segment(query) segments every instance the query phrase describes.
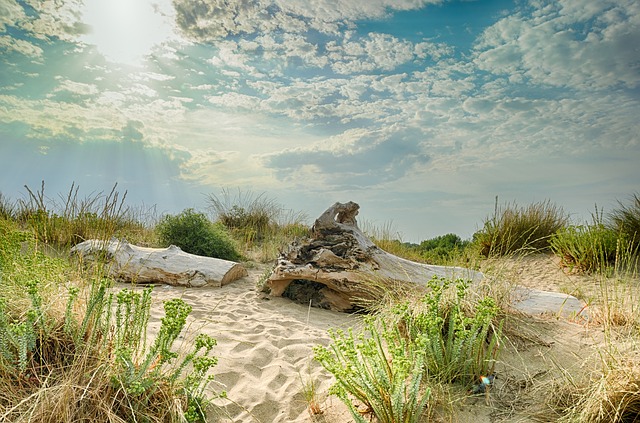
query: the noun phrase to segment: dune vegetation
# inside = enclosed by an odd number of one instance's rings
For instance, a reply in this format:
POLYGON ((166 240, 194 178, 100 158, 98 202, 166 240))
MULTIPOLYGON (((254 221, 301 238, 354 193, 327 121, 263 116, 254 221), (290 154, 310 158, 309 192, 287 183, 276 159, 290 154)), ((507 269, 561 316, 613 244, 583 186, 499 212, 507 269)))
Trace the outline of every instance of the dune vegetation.
MULTIPOLYGON (((75 183, 65 195, 47 197, 44 184, 37 191, 26 187, 26 200, 15 201, 0 195, 0 421, 21 422, 194 422, 215 421, 213 410, 217 400, 235 401, 213 383, 217 360, 215 339, 201 332, 190 335, 188 347, 176 341, 183 336, 191 306, 181 298, 164 301, 164 315, 154 340, 146 337, 153 286, 139 291, 118 287, 108 276, 108 262, 89 265, 69 257, 69 249, 82 240, 120 238, 138 245, 153 247, 177 245, 186 252, 238 261, 268 269, 285 245, 310 233, 306 215, 288 210, 263 194, 222 192, 208 197, 209 209, 201 211, 187 209, 176 215, 157 216, 154 209, 137 209, 126 204, 126 194, 114 189, 80 199, 75 183)), ((589 303, 589 326, 601 331, 604 339, 587 355, 574 354, 585 371, 575 373, 554 362, 555 374, 538 384, 535 374, 518 381, 524 391, 529 383, 528 397, 515 395, 495 409, 509 422, 509 410, 525 410, 529 421, 631 422, 640 414, 640 312, 638 308, 638 260, 640 249, 640 199, 637 193, 610 213, 595 210, 592 222, 571 222, 565 211, 548 201, 521 207, 515 204, 498 205, 470 241, 449 233, 415 244, 403 242, 388 228, 363 228, 379 247, 409 260, 474 268, 496 279, 509 279, 507 261, 516 262, 534 254, 554 256, 567 274, 587 275, 594 284, 569 291, 589 303)), ((494 284, 472 289, 466 281, 434 278, 422 289, 399 292, 392 290, 368 309, 361 328, 330 331, 331 343, 314 348, 314 359, 336 379, 329 393, 343 401, 355 422, 390 422, 456 421, 461 396, 476 395, 489 405, 497 363, 517 369, 520 349, 537 341, 528 321, 509 308, 509 285, 494 284)), ((302 384, 312 421, 324 412, 313 379, 302 384)))

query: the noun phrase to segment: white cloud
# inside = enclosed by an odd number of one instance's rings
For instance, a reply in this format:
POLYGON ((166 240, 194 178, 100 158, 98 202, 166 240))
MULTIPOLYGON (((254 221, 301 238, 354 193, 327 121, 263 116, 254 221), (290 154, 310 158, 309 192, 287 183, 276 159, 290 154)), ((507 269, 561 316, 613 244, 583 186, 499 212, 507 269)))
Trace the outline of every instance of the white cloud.
POLYGON ((28 41, 14 38, 14 37, 4 35, 0 37, 0 50, 15 51, 26 56, 33 57, 41 57, 43 53, 42 48, 28 41))
POLYGON ((14 0, 6 0, 1 2, 0 3, 0 31, 5 32, 7 26, 14 26, 16 22, 22 21, 25 17, 24 9, 14 0))
POLYGON ((182 31, 190 38, 209 42, 225 38, 230 35, 248 35, 281 31, 292 33, 303 33, 311 29, 328 34, 337 34, 339 29, 346 29, 353 25, 354 20, 382 18, 393 11, 418 9, 429 3, 440 3, 440 0, 319 0, 315 1, 287 0, 265 0, 250 2, 243 0, 213 0, 209 1, 173 0, 177 13, 177 22, 182 31))
POLYGON ((535 10, 530 14, 521 13, 507 17, 485 30, 476 45, 475 62, 479 68, 498 74, 518 74, 539 85, 562 87, 583 90, 604 89, 621 85, 631 89, 640 86, 640 58, 633 46, 640 45, 640 5, 634 0, 593 2, 576 0, 554 3, 535 10))

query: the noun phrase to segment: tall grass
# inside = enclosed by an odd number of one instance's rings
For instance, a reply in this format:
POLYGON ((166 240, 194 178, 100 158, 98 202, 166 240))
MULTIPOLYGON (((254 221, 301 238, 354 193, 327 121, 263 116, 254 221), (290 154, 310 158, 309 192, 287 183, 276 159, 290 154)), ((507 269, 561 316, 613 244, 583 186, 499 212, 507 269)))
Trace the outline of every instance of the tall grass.
POLYGON ((159 332, 151 346, 146 344, 147 325, 149 320, 150 288, 140 293, 124 289, 116 294, 111 288, 111 281, 103 277, 104 272, 96 267, 88 274, 73 268, 68 260, 49 258, 35 248, 35 234, 20 231, 14 223, 1 222, 3 231, 0 235, 0 271, 2 294, 0 298, 0 421, 75 422, 79 421, 132 422, 204 421, 207 404, 205 389, 210 380, 209 370, 217 361, 210 353, 216 341, 205 335, 198 335, 190 352, 180 356, 172 346, 184 328, 191 307, 179 299, 167 301, 159 332), (79 285, 64 282, 80 277, 88 283, 79 285))
POLYGON ((629 204, 627 205, 619 201, 619 206, 611 212, 609 218, 611 226, 624 236, 631 248, 634 254, 638 254, 640 251, 640 194, 634 194, 631 199, 629 204))
POLYGON ((119 237, 126 236, 130 242, 146 245, 154 242, 153 232, 145 220, 149 219, 148 212, 144 220, 140 219, 144 211, 136 211, 125 204, 127 192, 119 193, 116 183, 108 193, 97 192, 83 198, 79 198, 79 187, 73 183, 66 194, 60 196, 58 200, 46 196, 44 180, 40 189, 35 191, 25 185, 28 195, 26 200, 19 200, 13 214, 18 222, 34 231, 39 241, 50 246, 64 249, 88 239, 108 239, 114 236, 119 237))
POLYGON ((248 256, 258 261, 265 262, 274 260, 285 246, 296 238, 307 237, 310 231, 306 223, 307 218, 305 214, 286 209, 274 199, 267 197, 264 193, 256 194, 250 191, 244 192, 239 190, 234 195, 226 188, 221 195, 210 194, 207 198, 209 205, 215 219, 229 229, 232 235, 246 252, 248 256))
POLYGON ((569 226, 557 232, 551 237, 550 246, 553 253, 560 257, 562 265, 579 272, 588 272, 605 271, 609 269, 614 270, 623 266, 632 267, 637 264, 638 252, 632 239, 622 230, 624 226, 622 222, 605 222, 603 213, 596 208, 591 224, 585 225, 569 226))
POLYGON ((513 204, 507 204, 499 207, 496 199, 496 204, 493 214, 486 218, 482 229, 474 235, 474 243, 478 246, 480 254, 485 257, 506 255, 519 251, 544 251, 550 248, 550 239, 552 235, 567 226, 569 219, 561 208, 548 201, 537 202, 524 207, 513 204))

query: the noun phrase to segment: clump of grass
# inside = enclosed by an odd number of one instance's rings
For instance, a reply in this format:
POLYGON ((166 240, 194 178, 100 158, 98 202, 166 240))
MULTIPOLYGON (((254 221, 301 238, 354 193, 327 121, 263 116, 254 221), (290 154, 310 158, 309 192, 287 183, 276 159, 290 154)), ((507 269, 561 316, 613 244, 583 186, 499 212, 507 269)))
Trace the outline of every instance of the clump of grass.
POLYGON ((115 236, 121 236, 126 233, 130 242, 148 243, 152 232, 146 225, 137 218, 136 213, 133 209, 125 205, 127 192, 119 193, 116 183, 108 194, 101 192, 90 195, 84 198, 79 198, 79 187, 73 183, 65 196, 61 195, 59 200, 51 199, 45 195, 45 184, 43 180, 40 190, 34 191, 27 186, 28 199, 19 201, 12 215, 14 219, 34 232, 40 242, 58 248, 67 248, 88 239, 108 239, 115 236))
POLYGON ((640 251, 640 194, 634 194, 631 199, 630 204, 626 205, 619 201, 619 207, 611 212, 609 219, 611 222, 611 226, 621 234, 629 243, 631 249, 634 254, 638 254, 640 251))
POLYGON ((593 377, 585 387, 575 389, 573 395, 574 401, 558 421, 565 422, 604 423, 617 423, 636 422, 640 413, 640 363, 635 359, 629 357, 605 365, 604 372, 593 377))
POLYGON ((161 242, 164 246, 175 245, 188 253, 234 261, 241 260, 241 255, 237 250, 232 239, 225 228, 221 225, 210 222, 204 214, 196 212, 192 209, 187 209, 177 215, 167 215, 162 218, 156 227, 161 242))
POLYGON ((295 239, 309 236, 310 230, 305 222, 307 218, 304 214, 294 212, 285 208, 274 199, 268 197, 264 194, 255 194, 250 191, 246 192, 239 191, 234 195, 228 190, 223 190, 220 196, 212 194, 208 196, 208 202, 217 222, 225 226, 245 251, 255 259, 264 262, 270 261, 276 258, 283 247, 295 239))
POLYGON ((549 249, 551 236, 568 225, 568 217, 561 208, 548 201, 534 203, 524 207, 520 207, 515 204, 509 204, 499 207, 496 199, 496 206, 493 214, 486 219, 482 229, 474 235, 473 243, 477 245, 480 254, 485 257, 507 255, 511 253, 522 251, 543 251, 549 249))
POLYGON ((303 377, 299 372, 299 379, 302 387, 302 391, 305 400, 307 404, 307 411, 311 417, 323 414, 321 403, 321 397, 318 391, 318 386, 319 382, 311 376, 310 370, 309 375, 303 378, 303 377))
POLYGON ((615 268, 623 265, 630 266, 636 253, 632 244, 625 233, 604 221, 602 212, 598 212, 596 207, 596 212, 592 216, 592 223, 588 225, 569 226, 559 231, 551 237, 550 246, 553 253, 560 257, 562 265, 576 271, 588 273, 599 271, 604 271, 608 268, 615 268))

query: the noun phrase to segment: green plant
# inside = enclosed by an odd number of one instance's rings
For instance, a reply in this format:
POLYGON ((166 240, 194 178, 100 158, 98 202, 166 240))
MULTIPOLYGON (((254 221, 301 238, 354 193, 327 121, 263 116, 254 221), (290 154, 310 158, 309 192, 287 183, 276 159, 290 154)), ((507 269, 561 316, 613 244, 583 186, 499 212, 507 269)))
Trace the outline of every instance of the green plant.
POLYGON ((629 243, 631 251, 636 255, 640 250, 640 195, 635 193, 632 197, 629 206, 619 202, 619 207, 611 212, 609 218, 611 222, 611 226, 625 238, 629 243))
POLYGON ((418 249, 428 262, 433 263, 441 263, 460 255, 463 250, 470 244, 470 241, 464 241, 457 235, 451 233, 422 241, 418 247, 418 249))
POLYGON ((486 257, 493 256, 500 256, 523 250, 531 250, 540 251, 548 249, 551 236, 566 226, 568 222, 568 217, 561 208, 548 201, 535 203, 525 207, 519 207, 515 204, 499 207, 496 200, 496 205, 493 214, 484 220, 483 229, 474 234, 473 242, 478 248, 480 254, 486 257))
POLYGON ((425 348, 426 352, 425 365, 431 375, 445 382, 461 381, 467 383, 476 380, 481 376, 492 374, 501 342, 501 325, 495 323, 499 310, 494 300, 490 297, 485 297, 473 306, 473 312, 465 312, 465 302, 469 283, 460 279, 455 281, 434 276, 427 284, 429 291, 422 299, 420 304, 399 303, 392 309, 397 323, 411 340, 424 336, 426 340, 425 348))
MULTIPOLYGON (((30 244, 29 251, 21 252, 20 233, 15 227, 5 226, 10 232, 0 234, 0 262, 10 264, 2 266, 1 273, 3 294, 0 298, 0 421, 18 421, 23 415, 40 422, 109 421, 133 421, 155 423, 171 421, 204 422, 210 395, 205 389, 213 377, 209 372, 218 360, 211 353, 216 341, 205 333, 196 335, 191 351, 181 354, 173 346, 184 329, 191 307, 179 298, 167 302, 159 331, 151 347, 146 344, 151 302, 151 287, 138 291, 126 289, 114 293, 111 281, 103 278, 98 268, 88 287, 68 286, 65 303, 44 279, 57 274, 48 268, 61 265, 55 260, 48 260, 30 244)), ((71 272, 67 262, 66 272, 71 272)))
POLYGON ((424 347, 427 342, 426 336, 420 336, 415 339, 406 339, 397 327, 388 325, 381 319, 366 317, 364 323, 363 333, 356 336, 353 331, 331 330, 330 335, 333 342, 330 347, 318 346, 314 348, 315 359, 327 370, 335 376, 336 382, 330 389, 330 393, 337 395, 348 407, 354 420, 359 423, 366 423, 365 419, 353 403, 349 395, 361 402, 382 423, 405 423, 418 422, 423 415, 431 392, 429 388, 424 388, 426 351, 424 347))
POLYGON ((147 240, 150 236, 151 231, 146 228, 144 224, 137 219, 132 209, 125 205, 126 191, 121 195, 117 190, 117 183, 113 186, 112 190, 106 195, 101 192, 81 199, 78 196, 79 188, 74 182, 66 196, 61 196, 62 202, 52 200, 45 196, 45 184, 43 180, 40 190, 34 191, 27 186, 28 199, 19 201, 19 206, 13 214, 16 220, 32 230, 39 242, 53 246, 65 248, 88 239, 109 239, 114 236, 121 236, 126 233, 128 239, 132 242, 147 240))
POLYGON ((235 261, 240 260, 241 256, 236 249, 231 238, 223 226, 211 223, 204 214, 196 212, 192 209, 187 209, 175 216, 168 215, 163 217, 156 227, 160 239, 163 245, 168 246, 172 244, 177 246, 189 253, 198 255, 218 258, 235 261))

